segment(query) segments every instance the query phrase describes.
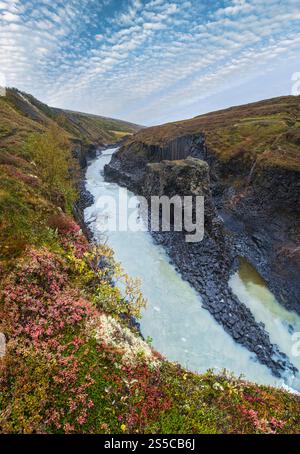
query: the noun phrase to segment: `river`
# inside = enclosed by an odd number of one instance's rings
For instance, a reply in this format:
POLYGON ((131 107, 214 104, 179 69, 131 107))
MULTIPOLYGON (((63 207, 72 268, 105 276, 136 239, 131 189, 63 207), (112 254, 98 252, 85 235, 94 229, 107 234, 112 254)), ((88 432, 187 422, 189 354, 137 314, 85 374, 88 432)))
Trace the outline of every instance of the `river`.
MULTIPOLYGON (((169 360, 174 361, 193 371, 204 372, 208 369, 220 370, 225 369, 256 383, 300 390, 300 379, 289 375, 285 380, 274 377, 267 367, 257 362, 253 354, 235 342, 201 305, 201 297, 176 271, 162 247, 155 244, 149 231, 105 231, 104 224, 112 215, 111 209, 103 203, 103 197, 114 199, 118 210, 119 185, 104 181, 103 171, 104 165, 108 164, 115 149, 107 149, 89 163, 86 173, 86 188, 94 197, 94 203, 84 211, 85 218, 97 241, 102 241, 105 235, 108 245, 114 250, 116 258, 130 276, 140 278, 143 293, 148 302, 141 319, 141 330, 144 337, 150 337, 154 348, 169 360)), ((232 277, 229 284, 240 300, 249 307, 257 321, 264 322, 272 342, 277 344, 289 356, 291 355, 292 337, 295 332, 300 332, 300 317, 283 309, 276 301, 272 295, 256 277, 251 276, 251 272, 244 269, 232 277)), ((132 207, 129 211, 131 218, 139 218, 138 200, 134 197, 132 207)), ((300 356, 291 358, 294 365, 300 369, 300 356)), ((128 196, 135 196, 128 191, 128 196)))

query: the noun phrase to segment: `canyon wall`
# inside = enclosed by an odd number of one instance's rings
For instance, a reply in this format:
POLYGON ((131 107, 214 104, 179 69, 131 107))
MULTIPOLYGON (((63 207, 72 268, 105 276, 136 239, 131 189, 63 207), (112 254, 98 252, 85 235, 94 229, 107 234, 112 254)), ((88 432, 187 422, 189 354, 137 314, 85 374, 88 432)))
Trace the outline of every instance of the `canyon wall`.
POLYGON ((249 310, 233 294, 228 285, 230 275, 237 270, 240 256, 246 258, 262 275, 279 300, 289 308, 300 309, 297 300, 299 296, 299 287, 297 276, 299 269, 298 262, 288 259, 289 267, 283 258, 286 253, 282 252, 283 267, 279 267, 279 261, 275 258, 283 245, 293 244, 291 253, 295 252, 294 245, 299 229, 294 208, 296 197, 295 181, 287 175, 257 166, 241 164, 238 159, 225 164, 220 162, 205 144, 204 135, 189 137, 185 136, 171 142, 163 147, 147 145, 138 142, 122 148, 116 153, 111 162, 105 169, 106 179, 116 181, 136 193, 148 197, 155 195, 166 195, 170 197, 177 195, 205 195, 205 231, 204 240, 198 243, 186 243, 185 232, 151 232, 156 242, 164 246, 176 267, 185 279, 189 281, 200 294, 203 300, 203 305, 235 340, 254 352, 262 363, 267 365, 276 375, 281 375, 287 369, 293 370, 293 366, 284 354, 280 353, 276 345, 272 345, 263 325, 257 323, 249 310), (169 159, 164 160, 165 152, 169 159), (288 196, 289 202, 283 203, 288 196), (271 212, 273 217, 270 223, 271 212))

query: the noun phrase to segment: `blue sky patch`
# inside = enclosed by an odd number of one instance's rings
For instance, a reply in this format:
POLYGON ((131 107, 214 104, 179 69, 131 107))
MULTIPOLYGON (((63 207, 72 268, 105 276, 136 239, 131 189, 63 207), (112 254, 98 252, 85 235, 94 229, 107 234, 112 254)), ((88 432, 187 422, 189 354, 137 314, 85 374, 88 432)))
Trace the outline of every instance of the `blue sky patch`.
POLYGON ((290 94, 292 89, 292 73, 300 71, 300 13, 299 0, 225 0, 221 1, 195 0, 62 0, 0 0, 0 74, 5 77, 7 86, 15 86, 32 94, 51 105, 121 118, 147 125, 186 118, 219 108, 284 94, 290 94))

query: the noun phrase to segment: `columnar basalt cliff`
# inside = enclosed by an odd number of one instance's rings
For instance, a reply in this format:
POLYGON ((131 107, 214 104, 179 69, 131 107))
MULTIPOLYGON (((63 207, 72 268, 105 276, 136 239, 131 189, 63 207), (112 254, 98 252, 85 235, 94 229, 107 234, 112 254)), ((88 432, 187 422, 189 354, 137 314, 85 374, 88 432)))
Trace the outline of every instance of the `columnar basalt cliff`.
POLYGON ((171 141, 161 146, 135 142, 129 145, 125 144, 118 152, 113 155, 111 162, 105 169, 106 178, 116 179, 121 183, 135 191, 141 190, 143 182, 146 167, 148 163, 157 163, 163 160, 182 160, 188 157, 200 157, 207 153, 205 144, 204 135, 200 134, 195 136, 182 136, 171 141))
POLYGON ((269 338, 262 325, 255 322, 251 313, 233 294, 228 285, 229 276, 238 269, 239 257, 245 257, 260 273, 278 300, 288 308, 300 312, 299 289, 300 254, 299 249, 300 229, 298 204, 300 159, 299 149, 295 149, 295 120, 278 126, 277 122, 286 121, 280 118, 273 121, 273 114, 281 114, 281 106, 289 101, 291 110, 295 110, 295 98, 279 98, 268 102, 240 108, 233 109, 215 114, 215 118, 209 118, 209 129, 206 117, 199 117, 198 132, 191 134, 185 134, 191 127, 189 122, 183 122, 145 130, 133 137, 116 153, 111 162, 105 169, 106 178, 117 181, 140 195, 180 195, 197 194, 205 196, 205 236, 202 242, 194 244, 185 242, 184 234, 180 232, 152 232, 155 240, 164 245, 177 268, 202 296, 203 304, 234 338, 256 354, 261 362, 267 365, 277 374, 290 365, 284 356, 279 355, 277 347, 271 346, 269 338), (220 139, 226 137, 232 130, 232 142, 250 143, 247 150, 239 144, 224 156, 214 148, 213 119, 217 122, 215 133, 222 149, 224 145, 220 139), (257 129, 262 136, 254 151, 252 144, 256 139, 257 129), (240 137, 245 127, 248 123, 247 137, 240 137), (252 120, 263 111, 266 118, 252 120), (280 149, 286 157, 285 162, 279 153, 280 149), (267 130, 261 133, 262 122, 267 130), (271 121, 273 131, 267 131, 271 121), (286 138, 293 136, 293 143, 286 138), (224 117, 220 126, 220 116, 224 117))

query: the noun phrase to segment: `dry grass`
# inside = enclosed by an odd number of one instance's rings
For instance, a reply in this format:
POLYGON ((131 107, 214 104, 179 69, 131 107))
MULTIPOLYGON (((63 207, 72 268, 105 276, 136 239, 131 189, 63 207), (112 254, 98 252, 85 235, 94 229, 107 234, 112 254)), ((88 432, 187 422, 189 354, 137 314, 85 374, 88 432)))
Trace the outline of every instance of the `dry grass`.
POLYGON ((0 98, 0 150, 1 154, 5 150, 9 150, 13 149, 14 153, 19 152, 21 148, 24 144, 27 138, 31 133, 40 132, 44 132, 46 128, 40 124, 23 115, 14 108, 11 105, 6 98, 0 98))
POLYGON ((260 162, 269 166, 277 166, 287 169, 300 171, 300 143, 299 139, 300 117, 300 97, 287 96, 219 111, 199 116, 192 119, 179 122, 170 123, 160 126, 144 129, 127 141, 128 145, 140 143, 163 146, 169 141, 185 135, 196 135, 204 132, 206 138, 206 142, 211 152, 215 153, 221 161, 226 162, 237 157, 250 161, 259 158, 260 162))
POLYGON ((112 119, 99 116, 61 110, 52 108, 42 103, 30 95, 24 94, 12 89, 8 89, 5 97, 0 97, 0 151, 13 149, 19 152, 30 133, 44 132, 55 124, 60 126, 66 137, 80 139, 85 143, 89 144, 93 143, 112 143, 127 135, 133 134, 141 128, 139 126, 119 120, 112 119))

